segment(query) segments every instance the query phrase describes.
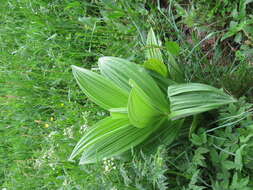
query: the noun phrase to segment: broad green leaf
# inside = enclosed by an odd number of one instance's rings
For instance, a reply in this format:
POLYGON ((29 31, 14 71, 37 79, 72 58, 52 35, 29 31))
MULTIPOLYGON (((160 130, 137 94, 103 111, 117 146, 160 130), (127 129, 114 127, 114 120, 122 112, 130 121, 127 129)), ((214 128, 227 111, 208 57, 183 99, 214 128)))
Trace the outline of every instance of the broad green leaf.
POLYGON ((229 189, 234 190, 240 189, 245 190, 250 190, 252 189, 250 184, 250 186, 248 186, 250 181, 249 176, 245 177, 244 177, 241 175, 239 175, 239 177, 237 172, 235 172, 233 177, 232 179, 232 183, 229 189))
POLYGON ((169 74, 170 78, 176 82, 180 83, 184 81, 184 75, 181 69, 175 59, 173 55, 169 52, 168 53, 168 64, 169 62, 168 66, 169 74))
POLYGON ((72 66, 74 76, 78 84, 82 90, 90 99, 103 108, 108 110, 109 109, 113 108, 126 107, 128 99, 128 93, 123 90, 116 85, 112 82, 104 77, 98 74, 88 70, 76 66, 72 66))
POLYGON ((182 118, 188 116, 193 115, 214 109, 215 109, 223 105, 235 102, 237 101, 232 97, 224 93, 223 91, 208 85, 201 84, 197 83, 189 83, 187 84, 183 84, 173 85, 168 87, 168 96, 170 100, 170 104, 171 112, 169 115, 169 118, 174 119, 182 118))
POLYGON ((90 128, 81 139, 77 144, 74 149, 70 157, 70 160, 74 159, 76 156, 83 152, 87 150, 88 145, 90 145, 94 144, 95 140, 99 140, 99 138, 102 138, 104 134, 107 134, 113 131, 114 130, 116 130, 121 127, 127 127, 129 126, 129 122, 127 118, 122 118, 118 119, 116 118, 108 117, 100 121, 90 128))
POLYGON ((155 58, 152 58, 144 62, 144 67, 151 70, 155 71, 165 77, 169 76, 168 75, 168 70, 164 63, 161 61, 155 58))
POLYGON ((217 151, 215 148, 211 148, 210 152, 210 156, 211 160, 214 164, 219 164, 217 163, 221 162, 221 160, 217 151))
POLYGON ((207 138, 206 133, 203 133, 199 135, 193 134, 191 135, 191 139, 190 139, 193 144, 199 146, 200 146, 206 143, 207 142, 207 138))
POLYGON ((142 142, 154 132, 161 125, 164 120, 158 121, 154 126, 148 127, 142 129, 134 127, 129 123, 128 119, 124 117, 122 118, 117 118, 109 117, 104 119, 99 122, 88 131, 78 143, 74 149, 70 157, 70 160, 73 160, 77 155, 82 154, 81 161, 80 159, 80 164, 84 164, 93 163, 100 161, 106 158, 117 156, 124 152, 129 150, 142 142))
MULTIPOLYGON (((137 80, 135 79, 142 80, 137 78, 139 78, 140 73, 143 73, 143 69, 139 66, 137 66, 133 63, 132 63, 127 60, 120 58, 115 57, 111 57, 107 56, 109 57, 102 57, 98 59, 98 64, 101 74, 105 77, 109 79, 119 86, 121 88, 130 93, 131 87, 129 83, 129 79, 132 78, 133 80, 137 80), (136 76, 135 73, 139 73, 136 76)), ((142 77, 145 77, 145 73, 144 73, 142 77)), ((142 81, 140 81, 140 83, 145 83, 142 81)))
POLYGON ((228 170, 234 169, 235 167, 235 166, 234 162, 233 162, 229 160, 224 160, 226 161, 221 162, 223 167, 228 170))
POLYGON ((237 15, 237 19, 240 20, 238 19, 242 20, 246 18, 247 16, 247 10, 246 12, 247 4, 248 4, 253 2, 252 0, 241 0, 239 3, 239 9, 238 7, 239 11, 239 15, 237 15))
POLYGON ((178 56, 180 52, 180 45, 179 47, 178 43, 171 41, 167 41, 165 44, 165 46, 168 52, 174 56, 178 56))
POLYGON ((157 85, 153 78, 149 75, 147 70, 141 66, 130 62, 124 59, 113 57, 103 57, 98 60, 100 71, 101 69, 101 74, 112 81, 116 84, 121 88, 128 92, 130 92, 131 88, 129 81, 130 79, 134 81, 137 85, 141 87, 146 94, 152 99, 156 100, 157 104, 159 104, 161 110, 165 111, 163 112, 168 112, 168 102, 164 95, 157 85))
POLYGON ((159 87, 162 91, 163 93, 167 93, 168 86, 174 85, 177 84, 176 82, 170 79, 164 77, 159 74, 158 73, 151 70, 147 70, 149 74, 154 80, 159 87))
POLYGON ((128 118, 128 112, 127 107, 123 107, 125 108, 113 108, 108 111, 110 111, 110 115, 114 118, 119 117, 124 117, 128 118))
POLYGON ((151 59, 154 58, 160 60, 163 64, 162 52, 161 54, 160 48, 161 44, 160 44, 158 39, 156 37, 154 32, 152 28, 151 28, 147 36, 147 40, 146 45, 147 46, 146 57, 147 59, 151 59))
POLYGON ((245 144, 243 145, 236 151, 235 156, 234 162, 236 170, 237 170, 241 171, 243 167, 242 154, 242 152, 245 146, 248 146, 245 144))
POLYGON ((175 58, 175 57, 179 55, 180 49, 179 45, 175 42, 171 41, 169 41, 165 43, 165 45, 167 50, 168 58, 168 66, 169 74, 170 78, 179 83, 184 81, 184 75, 182 71, 175 58))
POLYGON ((165 116, 161 110, 159 108, 159 104, 156 104, 155 98, 154 100, 150 99, 145 93, 135 82, 130 80, 131 86, 132 84, 132 89, 129 95, 128 106, 128 110, 129 120, 131 124, 139 128, 143 128, 154 124, 153 122, 157 119, 155 118, 160 118, 165 116))
POLYGON ((131 159, 132 152, 137 153, 137 154, 141 152, 145 153, 146 154, 151 154, 155 153, 157 149, 160 145, 164 145, 168 146, 169 145, 176 140, 176 139, 180 134, 181 129, 184 122, 184 120, 178 120, 174 121, 168 120, 163 118, 163 122, 157 130, 150 135, 147 139, 133 149, 133 151, 131 150, 120 155, 120 157, 127 160, 131 159))
POLYGON ((160 128, 153 133, 151 137, 150 137, 140 145, 140 149, 141 149, 145 152, 154 152, 159 145, 164 145, 168 146, 169 145, 179 136, 180 132, 181 129, 184 122, 184 120, 180 120, 172 121, 166 120, 161 126, 160 128))

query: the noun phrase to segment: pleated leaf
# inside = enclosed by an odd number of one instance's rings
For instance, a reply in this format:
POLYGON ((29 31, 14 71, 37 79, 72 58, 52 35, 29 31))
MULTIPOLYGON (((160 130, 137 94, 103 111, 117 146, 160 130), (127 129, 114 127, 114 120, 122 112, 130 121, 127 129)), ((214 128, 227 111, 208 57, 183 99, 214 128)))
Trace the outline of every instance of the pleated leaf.
POLYGON ((130 123, 136 127, 141 128, 147 127, 154 124, 152 123, 158 118, 164 117, 167 114, 162 112, 159 107, 159 104, 156 104, 156 99, 150 99, 145 93, 134 81, 130 80, 131 86, 132 84, 132 89, 129 95, 128 106, 128 114, 130 123))
POLYGON ((146 44, 147 47, 146 56, 147 59, 151 59, 154 58, 161 61, 163 63, 162 53, 161 52, 159 46, 160 48, 161 44, 157 38, 156 37, 154 32, 152 28, 151 28, 149 32, 148 32, 146 44))
POLYGON ((98 74, 88 70, 76 66, 72 66, 73 73, 76 80, 78 84, 84 93, 94 102, 103 108, 108 110, 112 108, 126 107, 128 99, 128 93, 123 90, 113 83, 113 82, 106 78, 98 74))
POLYGON ((144 62, 144 67, 148 69, 152 70, 160 74, 165 77, 169 76, 168 75, 168 70, 164 63, 162 61, 155 58, 151 58, 144 62))
POLYGON ((115 118, 118 117, 128 117, 128 112, 127 107, 123 107, 125 108, 113 108, 108 111, 110 111, 110 115, 115 118))
POLYGON ((197 83, 187 83, 189 84, 185 84, 173 85, 168 87, 168 96, 170 100, 170 105, 171 113, 169 114, 169 118, 172 119, 176 119, 200 113, 214 109, 215 109, 223 105, 235 102, 237 101, 232 97, 228 95, 221 90, 208 85, 201 84, 197 83))
POLYGON ((157 104, 159 104, 160 108, 161 109, 165 112, 169 111, 168 110, 168 102, 164 95, 157 85, 155 81, 153 79, 148 73, 146 69, 139 65, 130 62, 124 59, 113 57, 101 57, 98 62, 101 73, 101 74, 112 81, 120 87, 128 92, 130 92, 131 88, 129 81, 130 79, 134 81, 137 85, 141 87, 146 94, 152 99, 156 99, 157 104))
MULTIPOLYGON (((169 120, 162 118, 163 122, 158 129, 151 134, 147 139, 133 149, 135 153, 139 153, 142 152, 146 154, 151 154, 155 153, 157 149, 160 145, 164 145, 168 146, 172 143, 179 137, 184 120, 174 120, 176 121, 169 120)), ((120 155, 121 158, 127 160, 131 160, 132 150, 130 150, 120 155)))
POLYGON ((179 136, 180 132, 180 130, 184 122, 184 120, 180 119, 182 120, 178 120, 172 121, 166 120, 160 127, 159 129, 152 134, 152 136, 143 142, 139 147, 141 149, 145 152, 150 153, 155 152, 155 151, 159 145, 165 145, 167 146, 174 142, 177 137, 179 136))
POLYGON ((124 117, 120 118, 109 117, 102 120, 93 126, 83 137, 78 143, 74 149, 70 157, 70 160, 73 160, 77 155, 82 154, 80 164, 84 164, 93 163, 103 160, 103 159, 117 156, 124 152, 129 150, 142 142, 160 126, 163 121, 158 121, 155 126, 143 128, 144 129, 137 128, 133 126, 129 123, 128 119, 124 117))

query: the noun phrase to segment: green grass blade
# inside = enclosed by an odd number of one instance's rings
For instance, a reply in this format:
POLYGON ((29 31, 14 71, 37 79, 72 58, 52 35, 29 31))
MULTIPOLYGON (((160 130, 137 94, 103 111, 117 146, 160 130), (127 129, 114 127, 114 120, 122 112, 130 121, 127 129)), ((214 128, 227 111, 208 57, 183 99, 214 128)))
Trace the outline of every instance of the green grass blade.
POLYGON ((89 70, 74 66, 72 66, 74 76, 78 84, 84 93, 94 102, 103 108, 108 110, 109 109, 113 108, 126 107, 128 99, 128 94, 112 82, 104 77, 100 75, 89 70))

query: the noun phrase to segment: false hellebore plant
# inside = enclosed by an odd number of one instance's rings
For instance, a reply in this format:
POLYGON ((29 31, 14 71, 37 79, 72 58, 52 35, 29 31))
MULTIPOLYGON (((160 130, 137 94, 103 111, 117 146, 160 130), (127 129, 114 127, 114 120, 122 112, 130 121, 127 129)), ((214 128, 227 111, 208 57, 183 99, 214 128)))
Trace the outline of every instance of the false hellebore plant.
POLYGON ((164 63, 160 48, 161 45, 151 28, 147 38, 147 50, 146 54, 147 60, 143 65, 138 65, 121 58, 111 57, 103 57, 98 60, 100 74, 76 66, 72 66, 74 76, 78 84, 84 93, 95 103, 110 112, 110 116, 98 122, 87 131, 75 147, 69 159, 73 160, 77 155, 82 154, 80 164, 85 164, 97 162, 105 158, 125 156, 130 153, 132 148, 140 150, 146 150, 150 152, 156 148, 160 143, 167 144, 171 143, 179 134, 182 125, 186 116, 194 115, 237 101, 230 96, 226 94, 221 90, 207 85, 196 83, 182 83, 182 73, 172 54, 169 53, 169 64, 168 68, 164 63))

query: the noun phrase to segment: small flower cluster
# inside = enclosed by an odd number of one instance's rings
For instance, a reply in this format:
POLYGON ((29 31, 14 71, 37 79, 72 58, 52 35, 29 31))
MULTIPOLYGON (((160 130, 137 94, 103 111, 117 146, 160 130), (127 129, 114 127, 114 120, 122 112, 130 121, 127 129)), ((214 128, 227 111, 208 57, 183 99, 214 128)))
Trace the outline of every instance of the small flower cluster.
POLYGON ((110 170, 115 170, 116 168, 116 166, 114 162, 114 158, 109 158, 111 159, 104 159, 103 161, 104 169, 105 173, 112 171, 110 170))
POLYGON ((63 133, 64 131, 64 134, 62 134, 70 138, 74 138, 74 134, 73 130, 74 126, 70 126, 70 127, 64 129, 63 133))

